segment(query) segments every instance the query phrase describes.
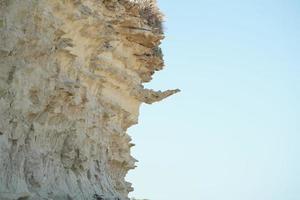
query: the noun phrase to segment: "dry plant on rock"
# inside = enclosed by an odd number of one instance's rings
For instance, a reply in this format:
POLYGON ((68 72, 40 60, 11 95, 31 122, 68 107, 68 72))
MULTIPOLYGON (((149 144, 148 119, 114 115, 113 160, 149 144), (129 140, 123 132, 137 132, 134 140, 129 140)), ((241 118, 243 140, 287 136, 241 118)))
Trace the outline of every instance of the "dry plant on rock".
POLYGON ((153 27, 157 32, 162 34, 163 32, 163 24, 162 24, 164 16, 159 9, 158 9, 156 0, 129 0, 129 2, 134 4, 138 6, 139 8, 139 12, 140 16, 146 20, 149 26, 153 27))

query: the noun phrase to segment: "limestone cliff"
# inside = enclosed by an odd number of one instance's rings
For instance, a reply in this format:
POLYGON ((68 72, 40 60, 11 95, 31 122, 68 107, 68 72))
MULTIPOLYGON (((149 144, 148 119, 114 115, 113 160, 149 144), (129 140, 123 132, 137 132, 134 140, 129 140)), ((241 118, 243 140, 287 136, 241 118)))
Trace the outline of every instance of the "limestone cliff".
POLYGON ((132 189, 131 184, 124 180, 126 173, 135 167, 135 159, 130 155, 131 139, 126 133, 127 128, 138 122, 139 108, 142 102, 151 104, 179 91, 173 90, 162 92, 145 89, 142 84, 151 80, 152 73, 163 68, 162 54, 159 47, 160 41, 163 37, 161 25, 161 16, 154 1, 104 0, 0 0, 0 165, 0 200, 22 199, 85 200, 97 199, 102 200, 125 200, 132 189))

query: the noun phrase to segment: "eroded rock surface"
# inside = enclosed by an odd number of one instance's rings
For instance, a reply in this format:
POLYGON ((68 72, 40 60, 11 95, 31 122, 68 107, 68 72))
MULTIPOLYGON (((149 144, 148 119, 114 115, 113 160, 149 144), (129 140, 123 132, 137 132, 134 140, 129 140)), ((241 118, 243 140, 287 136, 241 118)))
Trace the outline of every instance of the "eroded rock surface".
POLYGON ((126 133, 127 128, 138 122, 139 108, 142 102, 151 104, 179 91, 173 90, 162 92, 145 89, 142 84, 149 81, 154 72, 163 68, 162 54, 159 45, 163 36, 161 26, 161 17, 153 1, 103 0, 0 0, 0 171, 0 200, 22 199, 85 200, 119 200, 128 199, 128 194, 133 188, 124 178, 128 171, 134 168, 136 160, 130 155, 131 139, 126 133))

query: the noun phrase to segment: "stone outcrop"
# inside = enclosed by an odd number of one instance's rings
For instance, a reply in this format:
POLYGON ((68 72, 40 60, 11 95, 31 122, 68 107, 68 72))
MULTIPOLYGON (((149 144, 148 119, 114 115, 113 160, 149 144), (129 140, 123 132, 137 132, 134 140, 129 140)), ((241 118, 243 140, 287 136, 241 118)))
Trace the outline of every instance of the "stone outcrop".
POLYGON ((128 193, 134 189, 125 180, 126 173, 135 167, 136 160, 130 155, 130 149, 133 145, 130 136, 125 133, 127 129, 138 122, 140 104, 144 102, 150 104, 161 100, 179 91, 178 90, 154 91, 143 87, 143 83, 150 81, 154 72, 163 69, 162 55, 159 45, 162 38, 161 15, 153 1, 105 0, 0 0, 0 171, 0 200, 37 200, 41 199, 66 200, 128 200, 128 193))

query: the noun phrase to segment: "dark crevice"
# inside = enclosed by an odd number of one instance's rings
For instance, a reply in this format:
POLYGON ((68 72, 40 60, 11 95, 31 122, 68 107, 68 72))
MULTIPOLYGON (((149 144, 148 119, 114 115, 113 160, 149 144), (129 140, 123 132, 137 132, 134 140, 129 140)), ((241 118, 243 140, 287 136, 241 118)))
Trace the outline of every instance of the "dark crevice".
POLYGON ((25 197, 20 197, 16 200, 28 200, 30 198, 27 196, 23 196, 25 197))
POLYGON ((9 72, 7 82, 9 84, 11 84, 12 80, 13 80, 16 69, 16 66, 12 66, 12 68, 9 72))
POLYGON ((94 194, 93 198, 97 200, 104 200, 104 197, 102 195, 94 194))

